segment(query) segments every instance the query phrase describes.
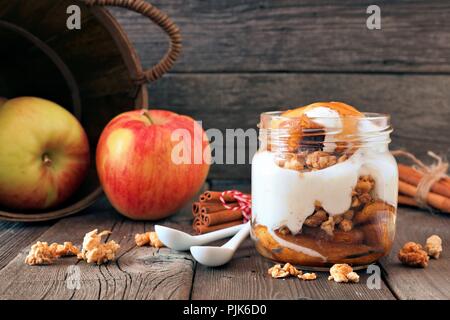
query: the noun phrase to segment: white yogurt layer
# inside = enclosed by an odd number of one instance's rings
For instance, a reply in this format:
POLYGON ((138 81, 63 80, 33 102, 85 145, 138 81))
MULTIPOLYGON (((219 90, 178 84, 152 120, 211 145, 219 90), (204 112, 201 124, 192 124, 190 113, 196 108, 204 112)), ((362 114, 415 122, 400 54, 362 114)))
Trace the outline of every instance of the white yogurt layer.
POLYGON ((301 229, 305 219, 315 211, 315 202, 319 201, 324 209, 331 215, 339 215, 350 209, 352 198, 351 194, 357 182, 360 175, 371 175, 375 181, 374 196, 396 207, 398 185, 397 166, 393 157, 384 145, 384 150, 365 148, 361 148, 351 157, 345 161, 321 170, 301 173, 297 171, 279 167, 275 162, 275 154, 267 151, 257 152, 252 160, 252 215, 255 222, 265 226, 271 231, 285 225, 293 234, 297 234, 301 229))

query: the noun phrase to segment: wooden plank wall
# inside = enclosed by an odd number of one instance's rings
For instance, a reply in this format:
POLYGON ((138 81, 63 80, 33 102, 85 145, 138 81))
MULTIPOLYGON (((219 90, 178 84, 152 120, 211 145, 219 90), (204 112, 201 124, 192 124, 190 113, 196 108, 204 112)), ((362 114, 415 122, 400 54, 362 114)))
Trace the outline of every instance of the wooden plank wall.
MULTIPOLYGON (((381 30, 368 30, 366 26, 366 8, 374 2, 367 0, 300 0, 256 1, 246 0, 210 1, 154 0, 153 4, 167 13, 181 27, 184 47, 182 56, 174 69, 161 80, 149 86, 151 107, 166 108, 192 116, 203 121, 204 128, 255 128, 260 112, 306 104, 314 101, 327 100, 345 101, 367 111, 390 113, 393 119, 394 129, 392 148, 406 148, 423 157, 432 142, 434 151, 449 156, 450 86, 450 2, 445 0, 411 1, 392 0, 376 1, 381 9, 381 30)), ((154 64, 167 48, 167 39, 155 26, 145 19, 122 9, 114 9, 113 13, 124 27, 146 66, 154 64)), ((250 165, 214 165, 209 178, 228 179, 232 178, 249 179, 250 165)))

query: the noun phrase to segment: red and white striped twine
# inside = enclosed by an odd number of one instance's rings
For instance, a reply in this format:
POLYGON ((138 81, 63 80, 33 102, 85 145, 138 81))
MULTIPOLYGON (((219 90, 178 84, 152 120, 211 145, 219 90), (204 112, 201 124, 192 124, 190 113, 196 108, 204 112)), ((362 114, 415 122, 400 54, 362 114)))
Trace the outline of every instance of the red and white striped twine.
POLYGON ((231 210, 235 211, 238 210, 242 210, 242 213, 244 218, 244 222, 250 221, 251 217, 251 208, 252 204, 251 195, 249 194, 245 194, 237 190, 228 190, 222 192, 220 198, 220 200, 225 208, 231 210), (230 196, 234 198, 238 202, 238 206, 234 207, 227 205, 227 204, 224 198, 226 196, 230 196))

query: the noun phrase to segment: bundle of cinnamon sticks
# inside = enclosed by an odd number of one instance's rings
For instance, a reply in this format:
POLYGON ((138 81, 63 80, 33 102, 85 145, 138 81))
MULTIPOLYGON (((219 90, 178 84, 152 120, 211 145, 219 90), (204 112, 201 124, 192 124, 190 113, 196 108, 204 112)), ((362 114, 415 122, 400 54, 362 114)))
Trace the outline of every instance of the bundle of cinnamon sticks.
POLYGON ((223 203, 220 200, 221 192, 213 191, 206 191, 200 195, 198 202, 193 202, 192 211, 194 218, 193 225, 193 229, 196 234, 202 234, 237 225, 243 223, 243 217, 242 210, 238 209, 232 209, 239 207, 238 202, 232 197, 224 194, 223 198, 230 209, 225 208, 223 203))
MULTIPOLYGON (((400 204, 419 207, 419 205, 415 198, 419 189, 417 187, 424 174, 414 168, 403 164, 398 164, 399 174, 399 195, 398 200, 400 204)), ((425 198, 427 205, 446 213, 450 213, 450 178, 444 177, 433 184, 425 198)))

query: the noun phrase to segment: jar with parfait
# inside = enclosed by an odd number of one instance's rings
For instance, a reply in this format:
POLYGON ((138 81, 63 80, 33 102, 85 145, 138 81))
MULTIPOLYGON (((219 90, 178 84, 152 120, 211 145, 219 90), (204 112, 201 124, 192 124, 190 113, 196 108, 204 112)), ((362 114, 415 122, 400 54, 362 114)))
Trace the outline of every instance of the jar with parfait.
POLYGON ((360 112, 352 106, 339 102, 320 102, 283 112, 268 112, 261 114, 259 125, 260 146, 252 161, 252 235, 259 253, 266 257, 277 261, 318 268, 340 263, 363 267, 376 261, 390 251, 394 239, 398 188, 397 163, 388 150, 392 129, 389 116, 385 114, 360 112))

